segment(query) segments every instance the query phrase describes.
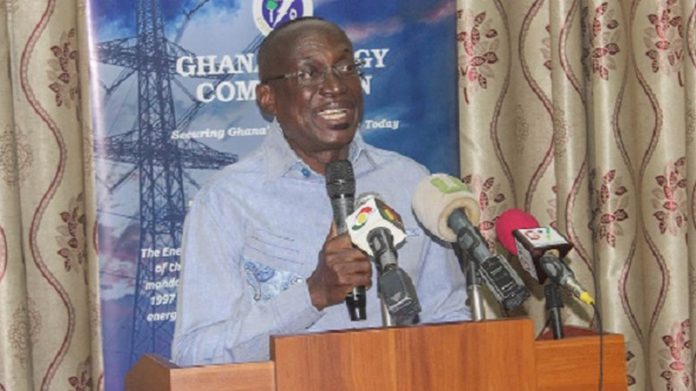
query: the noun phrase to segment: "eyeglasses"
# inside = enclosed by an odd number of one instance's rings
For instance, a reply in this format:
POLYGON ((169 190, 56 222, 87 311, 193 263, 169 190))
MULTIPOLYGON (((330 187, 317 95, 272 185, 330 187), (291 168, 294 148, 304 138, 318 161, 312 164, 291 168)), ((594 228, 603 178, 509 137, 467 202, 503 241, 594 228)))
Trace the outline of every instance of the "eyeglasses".
POLYGON ((318 67, 314 65, 306 65, 294 72, 267 78, 260 83, 265 84, 273 80, 292 79, 296 79, 299 85, 308 87, 317 86, 325 81, 328 70, 330 69, 334 75, 341 79, 347 79, 356 76, 362 76, 361 71, 364 61, 357 61, 353 62, 341 63, 333 65, 329 68, 318 69, 318 67))

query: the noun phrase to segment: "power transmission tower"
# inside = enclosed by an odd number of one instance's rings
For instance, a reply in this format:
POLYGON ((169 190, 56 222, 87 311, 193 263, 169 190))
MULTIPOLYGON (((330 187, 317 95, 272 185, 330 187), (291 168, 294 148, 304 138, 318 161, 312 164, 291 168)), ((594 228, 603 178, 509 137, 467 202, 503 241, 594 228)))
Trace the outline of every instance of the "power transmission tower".
POLYGON ((135 362, 141 354, 151 352, 169 356, 175 321, 166 315, 174 312, 179 259, 177 251, 180 247, 183 223, 186 212, 186 199, 184 191, 184 169, 218 169, 239 160, 236 155, 220 152, 194 140, 172 140, 170 133, 176 129, 186 129, 202 105, 199 101, 181 117, 177 124, 171 86, 175 73, 175 64, 178 57, 195 55, 165 37, 162 14, 159 0, 136 0, 136 36, 99 43, 97 49, 99 63, 122 66, 124 70, 107 90, 107 95, 133 74, 137 74, 138 91, 136 128, 96 143, 94 156, 116 162, 134 164, 133 171, 139 170, 139 204, 140 232, 130 352, 131 363, 135 362))

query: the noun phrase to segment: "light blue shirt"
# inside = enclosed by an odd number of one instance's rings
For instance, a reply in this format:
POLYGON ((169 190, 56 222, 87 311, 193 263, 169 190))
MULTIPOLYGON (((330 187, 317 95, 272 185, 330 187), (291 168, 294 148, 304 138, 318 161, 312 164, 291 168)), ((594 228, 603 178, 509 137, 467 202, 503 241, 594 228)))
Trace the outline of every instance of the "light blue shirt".
MULTIPOLYGON (((171 358, 179 365, 187 365, 267 360, 269 356, 269 336, 352 328, 379 327, 382 323, 376 282, 377 274, 373 266, 373 287, 367 291, 367 321, 351 322, 344 303, 318 310, 312 305, 306 281, 316 267, 319 253, 329 231, 333 216, 323 176, 316 173, 300 160, 284 139, 280 129, 275 124, 260 146, 246 158, 220 171, 195 197, 185 223, 182 251, 182 267, 178 291, 177 320, 171 358)), ((412 193, 419 180, 428 174, 423 166, 399 154, 369 146, 357 134, 350 146, 349 159, 353 165, 358 195, 364 192, 378 192, 384 201, 402 216, 407 233, 406 243, 398 249, 399 264, 413 280, 422 306, 421 323, 430 323, 471 319, 465 303, 466 295, 464 278, 452 250, 433 241, 419 226, 411 210, 412 193)))

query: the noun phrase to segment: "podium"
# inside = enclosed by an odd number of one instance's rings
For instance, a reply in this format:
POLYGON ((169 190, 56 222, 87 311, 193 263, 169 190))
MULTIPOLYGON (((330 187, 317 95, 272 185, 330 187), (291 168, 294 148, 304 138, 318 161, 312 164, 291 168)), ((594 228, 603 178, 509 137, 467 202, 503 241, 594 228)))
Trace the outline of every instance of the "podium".
MULTIPOLYGON (((597 390, 600 371, 600 337, 588 330, 567 328, 564 340, 534 339, 531 319, 506 319, 481 322, 468 322, 389 328, 351 330, 287 336, 276 336, 271 339, 271 360, 262 362, 186 367, 179 367, 157 356, 144 355, 126 376, 126 391, 224 390, 229 391, 349 391, 377 390, 381 391, 530 390, 597 390)), ((602 358, 603 390, 627 390, 624 342, 622 335, 606 334, 602 337, 602 358)))

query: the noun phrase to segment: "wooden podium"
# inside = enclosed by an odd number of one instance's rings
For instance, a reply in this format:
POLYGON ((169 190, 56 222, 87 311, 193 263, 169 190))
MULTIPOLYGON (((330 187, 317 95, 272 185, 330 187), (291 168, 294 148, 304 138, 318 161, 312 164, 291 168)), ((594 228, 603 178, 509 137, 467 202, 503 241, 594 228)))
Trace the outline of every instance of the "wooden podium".
MULTIPOLYGON (((590 332, 569 328, 563 340, 533 339, 533 322, 528 319, 502 320, 343 331, 272 337, 271 344, 272 361, 191 367, 179 367, 157 356, 147 355, 142 357, 126 377, 126 391, 181 391, 185 390, 268 391, 354 391, 375 390, 379 391, 532 390, 598 390, 600 363, 600 337, 590 332)), ((627 390, 624 342, 622 335, 606 334, 603 338, 603 390, 627 390)))

